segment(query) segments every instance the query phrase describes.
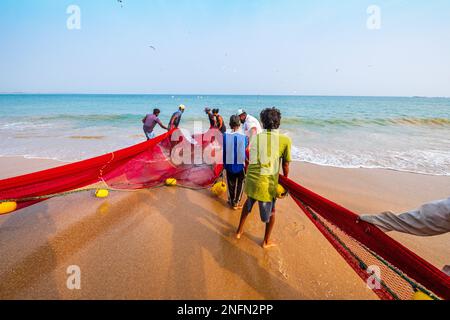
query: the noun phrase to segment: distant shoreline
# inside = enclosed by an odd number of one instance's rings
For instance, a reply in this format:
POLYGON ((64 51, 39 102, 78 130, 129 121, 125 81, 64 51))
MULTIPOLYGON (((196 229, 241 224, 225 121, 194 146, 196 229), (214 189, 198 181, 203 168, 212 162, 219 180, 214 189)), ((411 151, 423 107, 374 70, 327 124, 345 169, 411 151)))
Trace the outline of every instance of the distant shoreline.
POLYGON ((0 92, 0 96, 14 95, 33 96, 69 96, 73 95, 84 96, 165 96, 188 97, 204 96, 215 97, 227 97, 231 96, 244 97, 327 97, 334 98, 332 97, 343 98, 398 98, 421 99, 450 99, 450 96, 432 96, 388 95, 328 95, 306 94, 302 95, 296 94, 234 94, 226 93, 222 94, 218 93, 167 93, 49 93, 17 92, 0 92))

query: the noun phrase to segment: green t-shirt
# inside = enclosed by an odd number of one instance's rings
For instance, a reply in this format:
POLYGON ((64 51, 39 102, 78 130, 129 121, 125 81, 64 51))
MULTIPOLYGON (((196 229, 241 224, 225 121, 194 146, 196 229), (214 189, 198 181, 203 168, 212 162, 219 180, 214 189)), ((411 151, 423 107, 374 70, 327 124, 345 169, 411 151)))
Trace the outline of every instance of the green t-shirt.
POLYGON ((272 202, 277 196, 277 191, 279 176, 281 160, 287 162, 291 162, 291 139, 285 135, 280 134, 278 130, 269 131, 265 130, 262 133, 252 138, 250 145, 250 156, 247 174, 245 191, 248 197, 264 202, 272 202))

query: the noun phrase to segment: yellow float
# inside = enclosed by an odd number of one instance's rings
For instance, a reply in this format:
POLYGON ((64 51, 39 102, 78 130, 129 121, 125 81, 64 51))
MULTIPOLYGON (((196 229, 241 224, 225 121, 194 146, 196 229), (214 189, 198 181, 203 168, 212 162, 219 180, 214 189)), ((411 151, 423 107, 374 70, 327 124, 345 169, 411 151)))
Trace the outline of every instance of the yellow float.
POLYGON ((278 184, 277 189, 277 197, 278 199, 282 199, 286 197, 288 193, 286 189, 280 184, 278 184))
POLYGON ((227 192, 227 187, 225 183, 223 182, 217 182, 216 185, 215 183, 211 189, 211 192, 216 196, 220 196, 225 193, 227 192))
POLYGON ((3 202, 1 203, 0 204, 0 215, 7 214, 12 212, 16 210, 17 208, 17 203, 15 202, 3 202))
POLYGON ((176 186, 177 184, 177 180, 173 178, 168 178, 170 179, 166 179, 165 184, 167 186, 176 186))
POLYGON ((421 291, 416 291, 412 298, 412 300, 435 300, 429 296, 421 291))
POLYGON ((96 189, 95 196, 98 198, 107 198, 109 195, 109 191, 106 189, 98 189, 97 191, 96 189))

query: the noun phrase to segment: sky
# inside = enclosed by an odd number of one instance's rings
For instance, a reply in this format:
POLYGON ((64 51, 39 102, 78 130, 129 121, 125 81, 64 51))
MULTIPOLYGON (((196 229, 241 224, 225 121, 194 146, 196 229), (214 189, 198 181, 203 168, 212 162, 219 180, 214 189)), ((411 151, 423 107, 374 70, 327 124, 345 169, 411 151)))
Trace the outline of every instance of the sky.
POLYGON ((304 0, 124 0, 122 5, 116 0, 0 0, 0 92, 51 93, 222 94, 293 95, 420 96, 450 96, 450 1, 446 0, 370 0, 304 0), (80 8, 80 29, 68 29, 67 20, 74 17, 66 11, 71 4, 80 8), (378 15, 367 9, 375 4, 380 10, 378 15), (368 19, 378 25, 378 30, 367 26, 368 19))

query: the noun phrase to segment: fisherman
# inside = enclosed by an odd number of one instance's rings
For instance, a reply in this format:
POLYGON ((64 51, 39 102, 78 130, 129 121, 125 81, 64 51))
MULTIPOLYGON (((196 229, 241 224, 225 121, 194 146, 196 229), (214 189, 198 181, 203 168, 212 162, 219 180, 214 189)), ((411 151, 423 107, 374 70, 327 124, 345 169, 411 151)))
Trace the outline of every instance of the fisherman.
POLYGON ((212 129, 216 127, 216 120, 210 108, 208 107, 206 107, 205 110, 205 112, 208 117, 208 118, 210 125, 210 129, 212 129))
POLYGON ((161 111, 158 109, 154 109, 152 114, 147 114, 143 120, 142 119, 143 125, 143 129, 148 141, 154 138, 155 138, 155 134, 153 131, 157 123, 162 129, 168 130, 168 127, 164 126, 159 118, 159 115, 161 111))
POLYGON ((263 131, 260 123, 256 118, 248 114, 245 110, 241 109, 239 109, 236 115, 238 115, 243 126, 244 133, 250 138, 259 134, 263 131))
POLYGON ((180 105, 179 108, 179 110, 174 113, 171 118, 169 124, 169 128, 170 130, 178 128, 183 114, 186 108, 184 105, 180 105))
POLYGON ((262 111, 260 116, 264 128, 263 132, 251 138, 250 145, 250 156, 246 179, 245 191, 248 197, 242 211, 241 218, 236 237, 240 239, 242 235, 245 222, 255 203, 258 202, 262 222, 266 223, 266 228, 264 240, 262 245, 265 250, 276 245, 269 240, 275 223, 275 207, 276 201, 280 167, 281 161, 284 176, 287 177, 289 173, 289 164, 291 161, 291 142, 290 138, 279 133, 279 129, 281 122, 281 112, 275 108, 269 108, 262 111))
POLYGON ((213 109, 212 113, 213 113, 215 120, 215 127, 223 134, 225 133, 227 129, 222 116, 219 113, 220 110, 218 109, 213 109))
MULTIPOLYGON (((362 215, 361 220, 375 225, 384 232, 389 232, 394 231, 423 237, 440 235, 450 232, 450 198, 432 202, 423 205, 418 209, 398 215, 390 211, 375 215, 362 215)), ((448 265, 443 268, 443 272, 450 276, 450 265, 448 265)))
POLYGON ((238 116, 234 115, 230 117, 230 127, 232 131, 231 133, 225 133, 223 140, 223 161, 226 174, 228 188, 228 203, 235 211, 243 207, 240 205, 242 197, 245 177, 246 150, 248 146, 248 137, 239 132, 240 130, 240 120, 238 116))

